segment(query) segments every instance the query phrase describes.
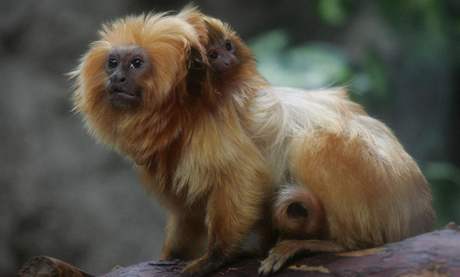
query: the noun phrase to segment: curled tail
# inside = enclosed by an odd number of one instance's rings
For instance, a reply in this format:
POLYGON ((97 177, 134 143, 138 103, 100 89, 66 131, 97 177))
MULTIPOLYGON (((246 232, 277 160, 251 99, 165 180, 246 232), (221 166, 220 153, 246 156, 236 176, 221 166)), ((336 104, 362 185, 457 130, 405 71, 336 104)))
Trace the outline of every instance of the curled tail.
POLYGON ((278 193, 273 212, 273 220, 274 226, 280 233, 284 237, 299 239, 310 238, 322 238, 327 230, 324 210, 319 199, 306 188, 292 185, 282 189, 278 193))

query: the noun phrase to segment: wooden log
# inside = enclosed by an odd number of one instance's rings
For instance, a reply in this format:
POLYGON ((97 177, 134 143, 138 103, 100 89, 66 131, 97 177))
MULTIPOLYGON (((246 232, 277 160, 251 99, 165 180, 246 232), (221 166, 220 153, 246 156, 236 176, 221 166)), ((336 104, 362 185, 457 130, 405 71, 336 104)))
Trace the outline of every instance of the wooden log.
POLYGON ((18 272, 18 276, 23 277, 86 277, 92 277, 93 275, 89 274, 74 266, 55 258, 44 256, 38 256, 32 258, 24 264, 18 272))
MULTIPOLYGON (((420 276, 460 276, 460 227, 454 224, 450 224, 444 229, 424 234, 398 242, 385 245, 381 247, 336 254, 317 254, 299 258, 291 262, 275 276, 288 276, 292 277, 299 276, 403 276, 407 277, 420 276)), ((98 276, 105 277, 126 277, 130 276, 147 277, 161 276, 166 277, 178 277, 185 263, 178 261, 150 261, 130 266, 116 268, 110 272, 98 276)), ((53 258, 45 257, 36 257, 24 265, 19 272, 19 276, 51 276, 55 277, 68 276, 80 277, 85 276, 91 276, 73 266, 53 258), (51 273, 48 275, 39 275, 47 272, 51 273)), ((211 275, 224 277, 239 276, 256 276, 260 261, 256 259, 249 259, 239 261, 211 275)))

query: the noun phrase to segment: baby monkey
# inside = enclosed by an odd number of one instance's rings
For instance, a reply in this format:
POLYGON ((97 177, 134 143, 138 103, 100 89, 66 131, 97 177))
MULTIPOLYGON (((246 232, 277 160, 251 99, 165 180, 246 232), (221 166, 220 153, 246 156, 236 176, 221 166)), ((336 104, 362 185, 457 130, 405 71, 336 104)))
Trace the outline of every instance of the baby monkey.
POLYGON ((232 70, 238 62, 238 61, 235 55, 235 49, 233 43, 228 39, 217 42, 209 48, 208 53, 208 57, 212 68, 216 73, 220 74, 224 74, 232 70))
MULTIPOLYGON (((138 171, 147 190, 153 193, 168 211, 164 243, 160 258, 164 260, 179 259, 189 261, 183 275, 191 276, 206 276, 240 255, 243 242, 253 231, 257 231, 270 213, 267 207, 273 191, 273 184, 268 168, 260 151, 244 130, 244 126, 250 95, 254 89, 239 93, 222 93, 211 80, 205 46, 208 40, 207 29, 201 13, 192 8, 187 8, 176 15, 163 13, 134 16, 119 19, 103 26, 97 41, 93 42, 73 75, 76 83, 74 98, 75 110, 81 114, 91 134, 129 159, 138 171)), ((244 70, 251 79, 246 83, 251 88, 265 86, 263 79, 254 78, 255 65, 246 63, 244 70)), ((225 72, 224 63, 220 69, 225 72)))
MULTIPOLYGON (((206 48, 209 67, 214 86, 219 90, 226 91, 233 86, 239 87, 246 86, 241 83, 256 81, 259 87, 265 87, 269 85, 267 81, 259 74, 255 68, 255 60, 249 48, 232 29, 229 25, 215 18, 203 15, 204 21, 207 28, 207 43, 206 48)), ((255 91, 250 91, 251 96, 255 91)), ((253 88, 247 88, 253 90, 253 88)))

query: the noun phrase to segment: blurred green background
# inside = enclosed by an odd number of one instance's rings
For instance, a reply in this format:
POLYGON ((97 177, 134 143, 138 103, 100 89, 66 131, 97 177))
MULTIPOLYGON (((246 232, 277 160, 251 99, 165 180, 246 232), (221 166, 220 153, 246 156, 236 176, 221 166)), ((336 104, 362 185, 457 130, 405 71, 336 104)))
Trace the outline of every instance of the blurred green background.
MULTIPOLYGON (((115 265, 128 265, 158 257, 163 239, 164 212, 157 203, 145 194, 130 163, 97 143, 86 133, 80 118, 71 112, 72 84, 64 74, 75 68, 81 55, 87 50, 89 43, 97 38, 97 31, 103 23, 121 16, 149 11, 178 10, 190 1, 179 0, 77 0, 1 0, 0 5, 0 75, 2 79, 0 109, 0 180, 0 258, 0 276, 13 276, 18 267, 33 255, 49 255, 63 259, 94 273, 108 272, 115 265)), ((263 75, 275 85, 311 88, 342 86, 348 89, 353 99, 363 104, 370 115, 383 121, 391 128, 407 150, 417 161, 431 184, 434 195, 434 204, 438 215, 437 228, 451 221, 460 221, 460 0, 378 0, 374 1, 330 0, 196 0, 195 4, 204 12, 228 22, 250 45, 257 57, 259 68, 263 75)))
POLYGON ((382 0, 371 3, 348 0, 320 0, 311 2, 313 10, 309 14, 317 19, 317 27, 325 33, 314 32, 318 36, 307 40, 285 28, 276 28, 250 39, 250 44, 257 57, 260 71, 271 82, 278 85, 309 88, 340 86, 346 87, 354 100, 364 105, 369 113, 387 123, 396 133, 410 153, 415 156, 425 175, 431 184, 434 195, 434 203, 438 217, 437 225, 442 226, 451 221, 460 222, 460 189, 459 148, 456 144, 460 142, 459 94, 460 90, 460 19, 459 15, 460 2, 431 0, 393 1, 382 0))

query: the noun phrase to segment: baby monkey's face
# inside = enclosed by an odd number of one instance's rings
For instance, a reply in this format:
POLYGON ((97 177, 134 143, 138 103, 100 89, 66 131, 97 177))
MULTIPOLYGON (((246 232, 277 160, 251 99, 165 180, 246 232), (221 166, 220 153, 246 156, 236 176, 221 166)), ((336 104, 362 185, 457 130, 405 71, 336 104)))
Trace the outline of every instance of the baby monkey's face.
POLYGON ((223 39, 213 43, 208 48, 208 56, 209 62, 213 70, 219 73, 223 73, 228 71, 234 68, 239 62, 236 51, 234 43, 229 39, 223 39))
POLYGON ((106 90, 108 94, 108 97, 113 107, 121 109, 128 109, 137 107, 142 101, 142 91, 141 80, 150 70, 151 65, 144 49, 137 46, 119 46, 111 49, 108 54, 106 61, 105 70, 107 74, 106 90))

